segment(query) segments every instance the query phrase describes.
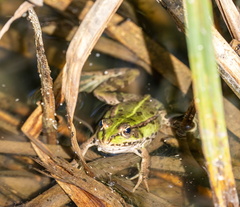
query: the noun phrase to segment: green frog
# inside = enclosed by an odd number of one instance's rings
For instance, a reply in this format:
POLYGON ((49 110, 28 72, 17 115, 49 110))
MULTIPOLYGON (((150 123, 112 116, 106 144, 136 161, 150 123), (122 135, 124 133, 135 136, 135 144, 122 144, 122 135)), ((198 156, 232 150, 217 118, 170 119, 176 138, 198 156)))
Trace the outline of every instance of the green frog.
POLYGON ((81 91, 93 92, 97 98, 113 106, 105 114, 99 124, 99 126, 94 136, 81 145, 81 149, 84 156, 88 149, 93 146, 97 146, 99 151, 112 154, 125 153, 134 153, 142 158, 137 183, 134 188, 133 192, 137 189, 142 182, 144 183, 148 191, 149 191, 147 180, 149 172, 149 163, 150 158, 146 147, 156 136, 163 123, 163 115, 165 112, 163 105, 158 101, 149 95, 142 96, 134 94, 130 94, 122 92, 117 92, 117 90, 126 86, 136 79, 139 74, 138 69, 126 68, 122 68, 120 69, 114 69, 105 71, 100 73, 98 72, 86 72, 81 80, 81 85, 80 87, 81 91), (89 82, 89 78, 92 80, 89 82))

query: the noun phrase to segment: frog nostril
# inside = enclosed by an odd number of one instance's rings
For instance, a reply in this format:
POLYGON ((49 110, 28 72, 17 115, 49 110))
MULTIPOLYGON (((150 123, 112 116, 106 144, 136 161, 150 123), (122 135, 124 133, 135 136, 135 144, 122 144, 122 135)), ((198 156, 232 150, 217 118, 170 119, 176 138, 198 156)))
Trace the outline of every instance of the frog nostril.
POLYGON ((103 129, 103 128, 106 129, 112 125, 112 121, 109 119, 102 119, 99 123, 100 128, 103 129))

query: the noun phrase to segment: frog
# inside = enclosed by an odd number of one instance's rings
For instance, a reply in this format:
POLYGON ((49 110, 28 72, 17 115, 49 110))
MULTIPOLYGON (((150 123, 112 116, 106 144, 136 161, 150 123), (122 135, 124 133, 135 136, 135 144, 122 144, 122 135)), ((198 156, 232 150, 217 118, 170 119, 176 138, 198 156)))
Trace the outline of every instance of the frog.
POLYGON ((139 70, 134 68, 119 68, 117 69, 112 69, 106 70, 100 74, 95 72, 85 72, 80 84, 80 92, 83 91, 92 92, 100 100, 112 106, 105 114, 100 121, 97 129, 94 135, 80 146, 83 158, 90 147, 97 146, 98 151, 110 154, 133 153, 141 157, 141 162, 138 176, 138 180, 132 191, 134 193, 142 182, 144 183, 149 193, 149 189, 147 181, 149 173, 150 157, 146 148, 157 135, 162 124, 166 122, 164 119, 166 112, 162 103, 147 94, 142 96, 142 95, 120 92, 119 90, 131 84, 140 74, 139 70))

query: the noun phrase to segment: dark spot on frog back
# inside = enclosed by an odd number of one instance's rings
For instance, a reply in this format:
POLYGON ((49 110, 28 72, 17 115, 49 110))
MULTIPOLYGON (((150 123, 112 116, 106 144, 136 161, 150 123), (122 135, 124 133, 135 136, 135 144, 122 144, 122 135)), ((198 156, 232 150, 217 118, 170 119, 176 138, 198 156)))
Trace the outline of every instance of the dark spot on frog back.
POLYGON ((142 116, 142 112, 136 112, 137 116, 142 116))
POLYGON ((148 123, 154 125, 156 123, 155 120, 153 120, 148 123))

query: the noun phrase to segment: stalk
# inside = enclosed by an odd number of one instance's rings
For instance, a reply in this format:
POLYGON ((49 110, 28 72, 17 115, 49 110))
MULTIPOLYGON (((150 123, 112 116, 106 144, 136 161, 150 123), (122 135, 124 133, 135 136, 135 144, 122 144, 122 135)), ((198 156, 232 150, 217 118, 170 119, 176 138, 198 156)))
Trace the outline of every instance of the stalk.
POLYGON ((232 170, 228 139, 224 116, 223 103, 220 80, 217 69, 212 40, 212 26, 213 28, 211 0, 184 0, 187 38, 187 42, 189 55, 190 65, 192 72, 194 98, 199 117, 200 131, 202 142, 203 152, 205 157, 207 170, 212 190, 214 206, 239 206, 238 202, 238 198, 235 186, 235 182, 232 170))

